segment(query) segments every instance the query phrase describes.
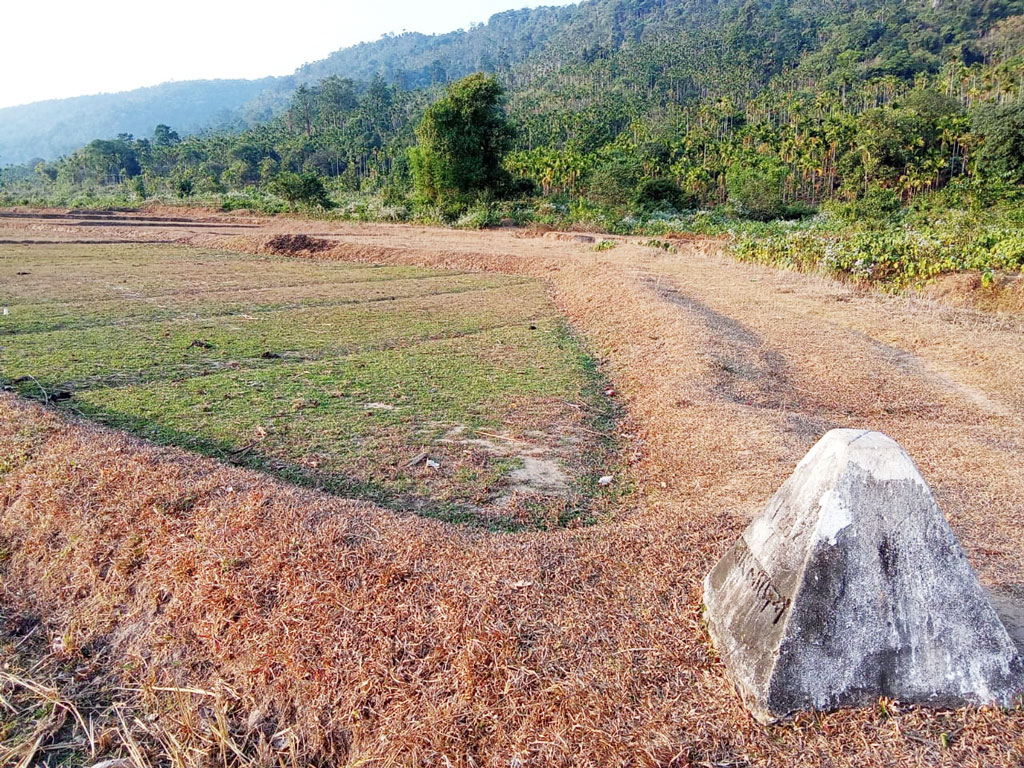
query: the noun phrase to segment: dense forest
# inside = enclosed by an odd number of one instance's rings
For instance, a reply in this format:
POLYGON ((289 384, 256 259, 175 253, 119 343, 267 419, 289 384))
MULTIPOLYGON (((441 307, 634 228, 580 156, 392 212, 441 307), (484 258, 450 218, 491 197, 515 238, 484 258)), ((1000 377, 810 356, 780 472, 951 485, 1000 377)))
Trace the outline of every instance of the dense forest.
MULTIPOLYGON (((324 215, 385 220, 417 219, 476 226, 512 221, 588 226, 614 232, 731 231, 743 257, 828 269, 903 284, 954 269, 981 268, 985 274, 1024 267, 1022 191, 1024 168, 1024 0, 957 2, 946 0, 596 0, 576 6, 501 13, 484 26, 443 36, 404 35, 349 49, 299 71, 296 89, 274 115, 247 128, 188 135, 162 124, 143 139, 128 134, 96 140, 59 160, 5 168, 0 179, 0 202, 70 205, 135 204, 147 198, 275 212, 305 207, 324 215), (416 178, 416 146, 423 143, 425 118, 456 103, 465 86, 450 83, 478 71, 489 73, 488 105, 501 111, 503 137, 493 152, 507 178, 450 195, 426 195, 416 178)), ((466 102, 445 112, 449 129, 458 109, 471 110, 466 102)))

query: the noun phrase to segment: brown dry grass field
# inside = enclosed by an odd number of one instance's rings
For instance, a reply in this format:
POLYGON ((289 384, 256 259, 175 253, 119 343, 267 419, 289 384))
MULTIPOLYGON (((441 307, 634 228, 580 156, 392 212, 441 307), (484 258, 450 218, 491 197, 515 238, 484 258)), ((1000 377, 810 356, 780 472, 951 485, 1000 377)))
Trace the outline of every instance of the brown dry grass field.
POLYGON ((251 253, 285 253, 298 259, 414 266, 542 279, 558 308, 597 358, 626 410, 618 428, 623 465, 636 490, 612 515, 592 525, 507 533, 457 525, 285 483, 268 475, 143 440, 10 394, 0 395, 0 548, 4 626, 0 710, 37 715, 28 738, 4 740, 7 765, 43 765, 72 748, 85 764, 120 755, 124 766, 812 766, 1024 766, 1024 712, 975 709, 932 711, 884 701, 872 708, 798 717, 772 726, 759 726, 745 713, 710 646, 700 617, 701 579, 826 429, 840 426, 878 428, 903 444, 918 462, 984 584, 1008 604, 1024 601, 1024 453, 1024 318, 857 290, 822 278, 737 264, 715 242, 679 241, 673 253, 624 239, 603 252, 577 235, 507 231, 472 232, 199 214, 190 219, 156 209, 146 214, 67 216, 29 211, 0 217, 0 241, 7 243, 170 243, 251 253))

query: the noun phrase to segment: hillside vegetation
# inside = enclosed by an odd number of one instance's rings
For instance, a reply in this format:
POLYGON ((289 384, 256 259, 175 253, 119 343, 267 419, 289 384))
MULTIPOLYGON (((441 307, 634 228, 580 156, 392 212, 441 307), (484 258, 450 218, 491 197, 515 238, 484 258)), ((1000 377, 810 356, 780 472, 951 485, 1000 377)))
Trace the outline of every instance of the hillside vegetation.
POLYGON ((349 49, 299 71, 300 85, 279 115, 248 129, 193 136, 160 125, 153 137, 97 140, 59 161, 4 170, 2 201, 85 206, 138 204, 148 198, 273 212, 307 208, 342 218, 441 222, 474 228, 508 221, 662 235, 682 230, 734 234, 741 257, 828 271, 902 287, 948 271, 979 269, 985 277, 1024 266, 1020 205, 1024 170, 1024 2, 1017 0, 971 3, 877 0, 808 3, 747 1, 597 0, 577 6, 500 14, 487 25, 441 36, 404 35, 349 49), (411 159, 429 105, 459 97, 446 82, 479 69, 493 74, 492 101, 507 117, 510 140, 495 143, 493 153, 508 179, 444 198, 421 194, 411 159))

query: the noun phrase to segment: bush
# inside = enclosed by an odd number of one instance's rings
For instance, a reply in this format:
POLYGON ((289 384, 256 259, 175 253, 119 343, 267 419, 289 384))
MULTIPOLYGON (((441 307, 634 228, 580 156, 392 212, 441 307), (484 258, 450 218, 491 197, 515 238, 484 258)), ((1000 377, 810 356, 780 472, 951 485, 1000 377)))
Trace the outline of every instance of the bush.
POLYGON ((333 206, 321 177, 313 172, 304 172, 299 174, 284 172, 275 177, 269 185, 270 191, 286 200, 293 205, 300 205, 329 209, 333 206))
POLYGON ((532 198, 540 193, 540 188, 534 180, 524 177, 513 177, 509 183, 508 190, 509 197, 513 199, 519 199, 532 198))
POLYGON ((902 207, 899 195, 893 190, 884 188, 877 185, 871 185, 861 197, 847 202, 832 202, 827 205, 828 212, 843 221, 852 222, 863 220, 879 220, 889 218, 902 207))
POLYGON ((477 205, 464 213, 455 221, 454 226, 460 229, 481 229, 488 227, 497 225, 498 220, 489 205, 477 205))
POLYGON ((736 245, 735 252, 740 259, 808 271, 820 271, 849 278, 855 281, 876 283, 891 289, 922 285, 942 274, 966 271, 980 271, 984 280, 989 280, 997 270, 1018 271, 1024 269, 1024 239, 1019 230, 996 227, 965 227, 947 225, 940 228, 907 229, 895 226, 866 231, 817 232, 800 231, 759 238, 746 237, 736 245))
POLYGON ((284 213, 287 209, 285 205, 279 198, 270 196, 266 193, 255 189, 231 192, 219 196, 221 210, 228 212, 238 210, 256 211, 267 214, 284 213))
POLYGON ((735 165, 726 172, 726 182, 730 200, 740 215, 759 221, 764 221, 784 217, 788 212, 784 197, 785 184, 788 173, 787 168, 769 163, 762 163, 758 165, 735 165))
POLYGON ((651 213, 657 211, 663 211, 667 208, 677 212, 687 208, 695 207, 696 202, 694 198, 687 195, 679 185, 670 179, 660 178, 646 180, 637 187, 633 200, 634 208, 643 213, 651 213))
POLYGON ((131 191, 139 200, 144 201, 149 197, 149 193, 145 184, 143 177, 141 175, 135 177, 128 182, 128 185, 131 191))
POLYGON ((382 188, 380 192, 380 197, 381 201, 385 206, 396 207, 405 205, 407 201, 407 191, 396 183, 389 183, 382 188))
POLYGON ((591 173, 587 186, 588 197, 594 202, 609 206, 623 206, 629 204, 635 193, 641 170, 638 162, 631 158, 623 157, 615 157, 599 166, 591 173))
POLYGON ((181 199, 185 199, 191 197, 196 189, 191 175, 182 175, 173 181, 173 186, 177 196, 181 199))

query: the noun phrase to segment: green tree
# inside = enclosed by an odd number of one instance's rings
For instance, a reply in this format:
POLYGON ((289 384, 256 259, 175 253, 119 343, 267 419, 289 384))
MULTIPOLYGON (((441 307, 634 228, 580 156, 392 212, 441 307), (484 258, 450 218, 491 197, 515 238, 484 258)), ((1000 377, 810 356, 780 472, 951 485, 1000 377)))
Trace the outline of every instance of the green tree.
POLYGON ((154 146, 159 147, 168 147, 180 143, 180 137, 178 133, 165 124, 160 124, 155 127, 153 141, 154 146))
POLYGON ((781 217, 788 211, 785 201, 785 186, 788 169, 769 159, 755 163, 734 165, 729 168, 726 175, 729 198, 743 216, 758 220, 768 220, 781 217))
POLYGON ((1024 102, 1019 101, 1001 106, 987 105, 979 110, 975 118, 975 129, 984 139, 978 160, 983 174, 1013 183, 1024 181, 1024 102))
POLYGON ((418 197, 425 201, 438 204, 465 203, 473 197, 487 193, 500 195, 508 188, 510 179, 501 162, 511 147, 513 134, 504 112, 504 90, 495 78, 479 72, 449 86, 444 97, 427 109, 416 131, 417 145, 411 150, 410 157, 414 186, 418 197))
POLYGON ((315 173, 309 172, 298 174, 290 172, 285 172, 276 176, 270 184, 271 191, 293 204, 328 209, 333 206, 321 177, 315 173))

